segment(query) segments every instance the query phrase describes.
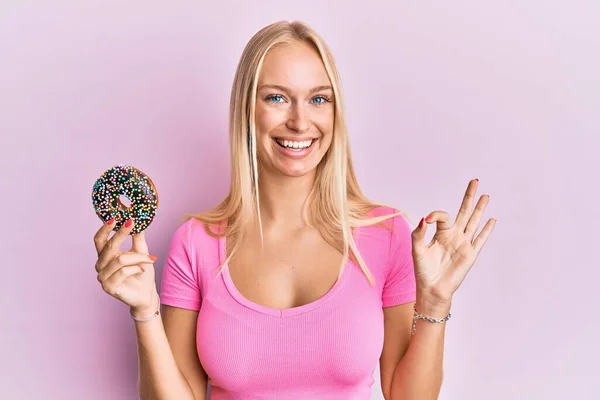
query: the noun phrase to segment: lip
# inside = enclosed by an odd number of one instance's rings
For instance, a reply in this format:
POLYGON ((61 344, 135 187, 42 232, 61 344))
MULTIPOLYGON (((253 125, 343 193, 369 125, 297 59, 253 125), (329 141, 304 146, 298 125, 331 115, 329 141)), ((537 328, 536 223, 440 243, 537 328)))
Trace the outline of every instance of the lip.
MULTIPOLYGON (((281 154, 287 157, 295 159, 301 159, 308 156, 312 152, 315 147, 316 140, 312 143, 310 147, 300 150, 293 150, 285 148, 281 146, 276 142, 275 138, 271 141, 273 142, 273 146, 275 146, 279 152, 281 154)), ((282 140, 290 140, 286 139, 276 138, 282 140)), ((297 139, 293 141, 302 141, 297 139)), ((312 140, 310 139, 302 139, 305 140, 312 140)))
POLYGON ((273 137, 273 139, 293 141, 301 141, 312 140, 316 140, 319 138, 313 137, 300 138, 296 137, 273 137))

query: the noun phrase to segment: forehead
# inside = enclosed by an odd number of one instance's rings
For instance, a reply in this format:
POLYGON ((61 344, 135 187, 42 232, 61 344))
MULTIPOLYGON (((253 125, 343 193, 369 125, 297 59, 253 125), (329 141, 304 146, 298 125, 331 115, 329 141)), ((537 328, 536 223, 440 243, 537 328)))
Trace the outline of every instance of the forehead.
POLYGON ((319 54, 318 51, 306 43, 294 43, 276 47, 270 50, 265 57, 259 78, 259 85, 266 84, 282 85, 298 91, 308 90, 316 86, 330 84, 329 78, 319 54))

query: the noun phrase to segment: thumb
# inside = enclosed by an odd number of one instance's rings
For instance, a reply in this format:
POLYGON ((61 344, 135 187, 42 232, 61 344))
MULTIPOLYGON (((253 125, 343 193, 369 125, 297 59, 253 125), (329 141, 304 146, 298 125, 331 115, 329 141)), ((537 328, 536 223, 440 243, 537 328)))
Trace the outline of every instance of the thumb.
POLYGON ((149 254, 149 250, 145 239, 145 235, 144 232, 140 232, 140 233, 132 235, 132 249, 130 250, 140 253, 145 254, 149 254))
POLYGON ((426 246, 424 242, 425 234, 426 236, 427 225, 424 221, 424 218, 422 218, 419 223, 417 227, 412 231, 412 243, 413 257, 416 261, 423 257, 426 246))

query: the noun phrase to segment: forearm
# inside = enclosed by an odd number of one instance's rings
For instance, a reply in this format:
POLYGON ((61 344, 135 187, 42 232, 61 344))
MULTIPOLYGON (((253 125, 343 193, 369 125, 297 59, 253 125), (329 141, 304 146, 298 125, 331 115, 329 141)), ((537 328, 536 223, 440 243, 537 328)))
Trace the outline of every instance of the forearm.
MULTIPOLYGON (((415 333, 411 338, 408 348, 397 367, 392 381, 391 394, 391 400, 436 400, 439 395, 443 378, 443 364, 444 342, 446 323, 433 323, 418 319, 415 333)), ((446 317, 450 309, 450 305, 434 306, 429 302, 418 298, 416 305, 417 311, 421 314, 438 318, 446 317)))
POLYGON ((181 373, 177 365, 168 341, 160 314, 152 320, 143 322, 135 322, 138 344, 138 363, 139 372, 138 389, 141 400, 194 400, 193 392, 185 378, 181 373))

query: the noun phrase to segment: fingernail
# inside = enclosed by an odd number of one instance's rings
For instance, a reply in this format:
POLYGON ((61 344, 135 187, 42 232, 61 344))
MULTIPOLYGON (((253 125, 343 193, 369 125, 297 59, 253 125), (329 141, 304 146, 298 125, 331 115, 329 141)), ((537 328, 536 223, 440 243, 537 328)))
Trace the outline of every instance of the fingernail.
POLYGON ((140 266, 140 268, 141 268, 144 273, 145 271, 145 269, 144 268, 140 266))
POLYGON ((114 216, 113 218, 112 218, 106 222, 106 225, 111 225, 115 220, 114 216))
POLYGON ((426 223, 427 222, 430 222, 431 220, 431 216, 429 216, 425 218, 426 223))
POLYGON ((424 218, 422 218, 419 223, 418 227, 421 228, 422 228, 423 224, 424 218))
POLYGON ((158 257, 156 256, 150 255, 149 257, 152 261, 156 261, 158 257))
POLYGON ((133 221, 130 219, 128 219, 124 226, 127 228, 128 228, 132 225, 133 221))

